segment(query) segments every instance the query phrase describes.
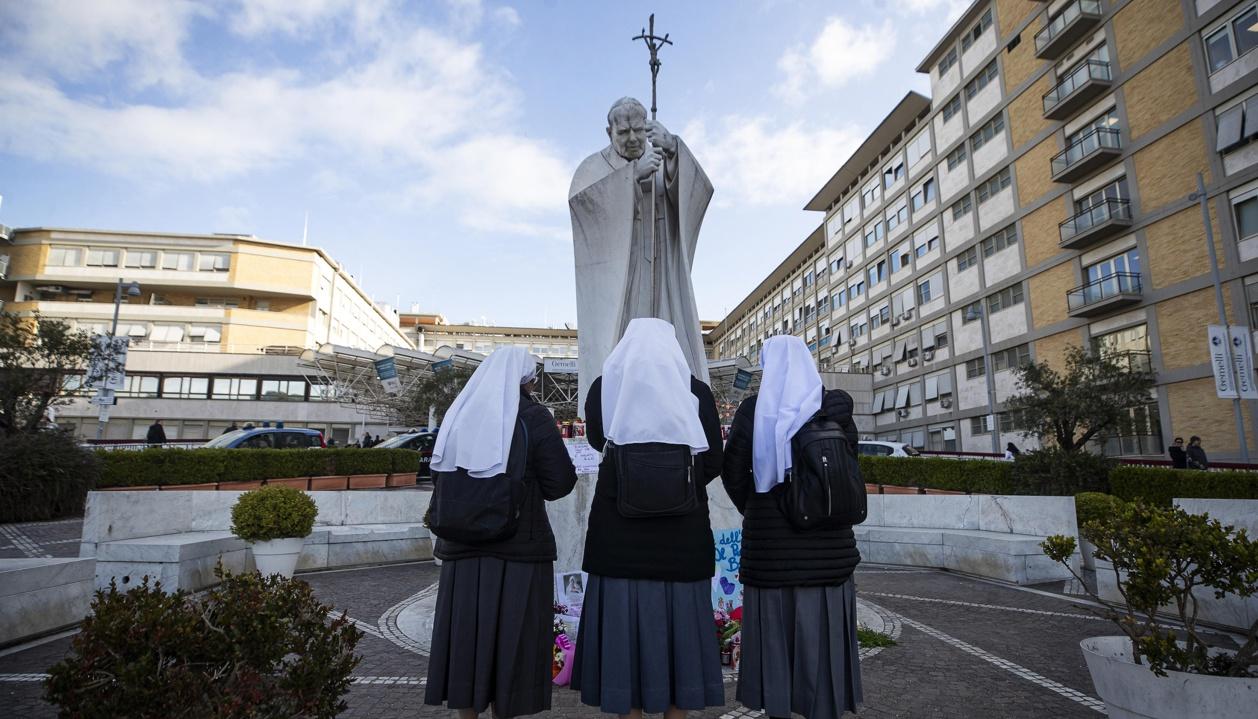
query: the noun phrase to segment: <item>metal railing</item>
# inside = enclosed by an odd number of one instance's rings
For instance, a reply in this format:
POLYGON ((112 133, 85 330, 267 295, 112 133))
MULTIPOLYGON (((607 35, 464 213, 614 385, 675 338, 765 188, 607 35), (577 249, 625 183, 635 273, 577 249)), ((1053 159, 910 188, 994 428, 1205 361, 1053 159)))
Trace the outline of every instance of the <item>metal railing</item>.
POLYGON ((1118 129, 1104 128, 1094 128, 1051 159, 1051 173, 1055 176, 1061 174, 1074 165, 1098 151, 1104 149, 1121 150, 1121 133, 1118 129))
POLYGON ((1131 220, 1130 201, 1110 197, 1099 203, 1060 223, 1059 228, 1061 242, 1067 241, 1076 236, 1112 220, 1131 220))
POLYGON ((1141 275, 1134 273, 1113 273, 1099 278, 1081 286, 1072 289, 1067 292, 1068 308, 1073 311, 1125 294, 1142 294, 1141 275))
POLYGON ((1109 63, 1097 60, 1087 60, 1061 79, 1042 99, 1044 112, 1048 112, 1058 105, 1086 83, 1093 80, 1112 81, 1112 76, 1109 63))
POLYGON ((1101 5, 1099 0, 1076 0, 1072 3, 1069 3, 1063 11, 1053 18, 1049 22, 1040 32, 1035 35, 1035 43, 1037 53, 1041 51, 1067 28, 1083 15, 1091 15, 1099 17, 1102 13, 1101 5))

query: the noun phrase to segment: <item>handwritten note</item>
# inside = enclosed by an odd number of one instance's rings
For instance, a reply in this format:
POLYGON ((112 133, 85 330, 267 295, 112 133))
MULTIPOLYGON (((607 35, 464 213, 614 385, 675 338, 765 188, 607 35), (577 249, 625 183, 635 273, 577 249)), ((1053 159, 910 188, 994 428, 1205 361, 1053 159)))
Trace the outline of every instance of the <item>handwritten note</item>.
POLYGON ((564 439, 564 441, 568 452, 577 472, 581 474, 596 474, 601 460, 601 455, 582 437, 564 439))
POLYGON ((743 600, 743 588, 740 579, 742 529, 734 529, 714 530, 716 572, 713 578, 712 592, 713 609, 722 609, 728 612, 742 606, 743 600))

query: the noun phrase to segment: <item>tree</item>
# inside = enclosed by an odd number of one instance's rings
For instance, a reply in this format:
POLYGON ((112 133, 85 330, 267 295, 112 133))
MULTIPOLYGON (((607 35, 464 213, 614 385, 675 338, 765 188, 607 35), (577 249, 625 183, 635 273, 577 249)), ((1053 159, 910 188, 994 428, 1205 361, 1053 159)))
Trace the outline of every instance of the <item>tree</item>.
POLYGON ((0 437, 38 431, 49 407, 64 401, 67 379, 73 375, 81 374, 89 364, 95 345, 87 333, 73 329, 65 322, 43 319, 38 316, 26 317, 0 311, 0 437))
POLYGON ((416 424, 426 424, 430 408, 434 409, 435 418, 438 425, 442 422, 445 414, 472 374, 472 370, 454 367, 434 372, 416 382, 409 393, 399 399, 397 407, 399 416, 403 419, 403 423, 416 424))
POLYGON ((1040 439, 1051 439, 1064 451, 1073 452, 1081 449, 1094 438, 1118 427, 1128 418, 1131 407, 1148 402, 1154 381, 1152 373, 1135 367, 1121 355, 1088 352, 1078 345, 1067 349, 1064 372, 1059 372, 1043 362, 1024 365, 1016 370, 1022 392, 1005 403, 1009 411, 1021 414, 1024 432, 1040 439))

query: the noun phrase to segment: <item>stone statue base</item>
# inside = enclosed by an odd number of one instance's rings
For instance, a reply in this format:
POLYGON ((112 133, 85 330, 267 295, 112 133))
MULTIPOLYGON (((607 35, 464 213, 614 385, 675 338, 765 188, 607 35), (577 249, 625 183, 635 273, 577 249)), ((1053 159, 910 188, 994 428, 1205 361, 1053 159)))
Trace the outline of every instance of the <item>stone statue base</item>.
MULTIPOLYGON (((556 573, 580 570, 583 558, 585 535, 597 478, 597 474, 581 474, 572 492, 562 499, 546 503, 548 514, 557 545, 557 559, 554 566, 556 573)), ((714 530, 741 528, 742 518, 725 491, 718 477, 708 484, 710 523, 714 530)))

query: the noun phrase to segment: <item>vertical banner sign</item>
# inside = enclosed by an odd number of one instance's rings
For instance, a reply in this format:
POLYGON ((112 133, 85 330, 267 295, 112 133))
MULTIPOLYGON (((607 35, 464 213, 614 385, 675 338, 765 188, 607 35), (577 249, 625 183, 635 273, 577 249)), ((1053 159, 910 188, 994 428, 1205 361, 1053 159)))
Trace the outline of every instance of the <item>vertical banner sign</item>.
POLYGON ((382 386, 386 393, 395 395, 401 393, 401 384, 397 374, 395 359, 392 357, 385 357, 374 361, 376 372, 382 386))
POLYGON ((445 359, 431 364, 431 370, 435 373, 443 372, 453 368, 453 361, 450 359, 445 359))
POLYGON ((737 390, 747 390, 750 386, 753 375, 750 371, 743 369, 738 369, 733 381, 733 387, 737 390))
POLYGON ((1224 325, 1208 325, 1208 344, 1211 366, 1216 386, 1216 396, 1221 399, 1235 399, 1239 396, 1235 387, 1230 348, 1230 339, 1224 325))
POLYGON ((1236 388, 1241 399, 1258 399, 1258 387, 1255 383, 1252 337, 1248 326, 1229 326, 1232 364, 1236 371, 1236 388))
POLYGON ((715 545, 715 558, 716 570, 712 582, 712 603, 715 610, 729 612, 741 607, 743 603, 743 589, 739 574, 741 563, 741 551, 742 529, 713 530, 715 545))
POLYGON ((125 368, 129 343, 129 337, 111 337, 107 335, 92 335, 94 346, 89 362, 86 387, 99 390, 103 389, 116 391, 125 389, 125 368))

